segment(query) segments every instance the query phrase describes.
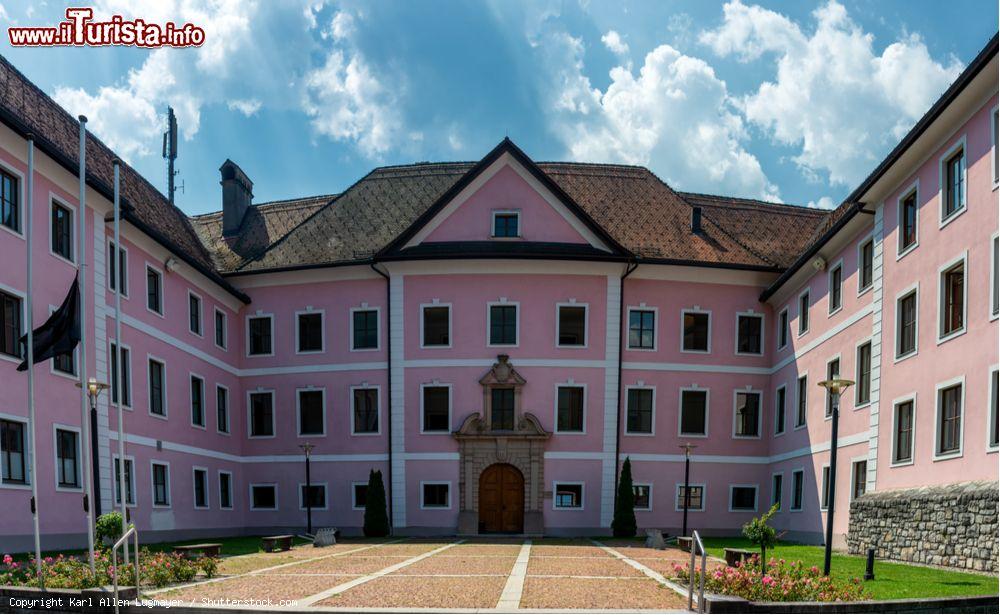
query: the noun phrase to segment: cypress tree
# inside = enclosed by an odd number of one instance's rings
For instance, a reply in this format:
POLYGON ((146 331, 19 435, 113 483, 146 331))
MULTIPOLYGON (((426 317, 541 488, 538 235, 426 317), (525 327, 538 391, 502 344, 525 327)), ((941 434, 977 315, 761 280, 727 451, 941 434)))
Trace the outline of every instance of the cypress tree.
POLYGON ((621 470, 616 498, 614 516, 612 523, 612 532, 614 537, 634 537, 637 532, 637 526, 634 509, 635 503, 630 460, 627 456, 621 470))
POLYGON ((381 471, 374 469, 370 471, 365 508, 363 532, 366 537, 384 537, 389 535, 390 527, 387 512, 386 494, 381 471))

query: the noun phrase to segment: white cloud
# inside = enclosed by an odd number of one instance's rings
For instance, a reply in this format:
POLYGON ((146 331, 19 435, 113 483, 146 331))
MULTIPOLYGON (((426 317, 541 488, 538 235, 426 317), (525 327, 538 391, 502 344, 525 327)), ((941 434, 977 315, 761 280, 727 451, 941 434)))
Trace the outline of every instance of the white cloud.
POLYGON ((626 55, 629 50, 629 46, 622 39, 618 32, 614 30, 610 30, 600 38, 601 40, 610 51, 618 55, 626 55))
POLYGON ((331 22, 330 33, 335 40, 341 40, 346 38, 352 34, 355 26, 354 21, 354 17, 349 13, 345 11, 338 11, 335 15, 331 22))
POLYGON ((261 101, 254 99, 236 99, 228 102, 227 105, 230 110, 238 111, 247 117, 251 117, 259 111, 262 105, 261 101))
POLYGON ((811 208, 829 210, 833 209, 837 206, 831 197, 827 196, 821 196, 818 200, 814 201, 810 201, 807 205, 807 207, 811 208))
POLYGON ((767 180, 758 160, 743 147, 746 136, 743 121, 731 106, 726 85, 704 61, 683 54, 669 45, 661 45, 647 54, 637 74, 628 66, 617 66, 610 71, 611 82, 605 91, 595 88, 584 73, 582 41, 562 32, 539 38, 544 69, 543 77, 549 89, 551 123, 574 161, 619 162, 646 165, 675 188, 739 195, 778 200, 778 189, 767 180))
POLYGON ((732 0, 725 5, 723 22, 718 28, 701 33, 700 40, 722 56, 732 55, 742 62, 751 62, 773 53, 776 72, 774 79, 763 83, 740 102, 747 120, 764 130, 774 142, 800 149, 794 160, 808 176, 818 180, 824 173, 832 183, 851 186, 861 180, 924 112, 961 71, 961 64, 953 58, 946 65, 933 60, 919 36, 911 35, 886 47, 880 55, 873 47, 873 38, 852 21, 845 8, 834 0, 814 11, 815 29, 809 34, 785 16, 760 7, 744 5, 740 0, 732 0))

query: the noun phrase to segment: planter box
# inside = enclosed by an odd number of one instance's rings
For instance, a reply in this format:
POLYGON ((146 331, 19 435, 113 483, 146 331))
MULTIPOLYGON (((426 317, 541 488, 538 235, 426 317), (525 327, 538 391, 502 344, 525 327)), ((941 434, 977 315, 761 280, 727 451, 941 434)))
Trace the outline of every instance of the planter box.
POLYGON ((677 537, 677 544, 680 549, 685 552, 691 552, 692 537, 677 537))
POLYGON ((716 613, 835 614, 847 613, 862 614, 897 613, 998 613, 998 596, 981 596, 965 597, 859 601, 855 602, 751 602, 737 597, 705 594, 706 613, 716 613))

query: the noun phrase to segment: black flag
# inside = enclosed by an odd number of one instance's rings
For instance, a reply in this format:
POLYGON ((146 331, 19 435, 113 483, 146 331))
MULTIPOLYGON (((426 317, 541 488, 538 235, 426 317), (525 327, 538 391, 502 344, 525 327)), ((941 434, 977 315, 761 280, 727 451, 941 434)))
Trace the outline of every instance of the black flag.
MULTIPOLYGON (((33 331, 33 360, 35 364, 62 354, 72 353, 81 338, 80 301, 78 279, 74 279, 68 294, 60 306, 46 321, 43 325, 33 331)), ((19 339, 19 345, 24 359, 17 369, 19 372, 28 370, 27 359, 27 333, 19 339)))

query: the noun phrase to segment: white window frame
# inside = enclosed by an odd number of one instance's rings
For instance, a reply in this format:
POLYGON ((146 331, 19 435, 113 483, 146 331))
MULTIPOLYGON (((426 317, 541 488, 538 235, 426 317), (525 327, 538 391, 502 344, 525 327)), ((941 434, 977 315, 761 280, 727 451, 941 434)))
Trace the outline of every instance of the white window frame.
POLYGON ((20 223, 20 231, 16 231, 4 225, 0 224, 0 230, 5 231, 22 240, 25 240, 25 233, 26 221, 24 204, 25 182, 25 177, 23 173, 0 160, 0 169, 6 173, 17 178, 18 196, 16 205, 18 220, 20 223))
POLYGON ((759 507, 759 497, 760 493, 759 484, 729 484, 729 493, 728 512, 733 513, 746 513, 751 512, 756 513, 759 507), (752 509, 736 508, 733 507, 733 493, 735 488, 752 488, 754 491, 754 504, 752 509))
POLYGON ((968 194, 969 190, 968 177, 969 154, 967 146, 967 134, 961 134, 938 160, 939 188, 938 192, 939 216, 939 229, 942 229, 956 219, 968 209, 968 194), (946 216, 944 212, 945 208, 945 192, 944 187, 946 179, 945 163, 961 149, 964 160, 963 169, 963 181, 962 201, 956 211, 946 216))
POLYGON ((35 471, 31 462, 34 443, 31 438, 30 423, 27 417, 8 414, 0 412, 0 419, 7 421, 21 423, 23 426, 22 432, 23 436, 23 461, 25 477, 25 483, 9 482, 3 482, 2 462, 4 461, 0 455, 0 488, 19 490, 31 490, 35 471))
POLYGON ((321 354, 326 352, 325 333, 326 335, 325 310, 321 309, 314 309, 307 305, 307 309, 296 311, 294 315, 294 343, 295 355, 312 355, 321 354), (304 351, 299 348, 300 334, 300 316, 307 315, 313 315, 318 313, 320 317, 320 350, 314 350, 304 351))
POLYGON ((893 348, 894 364, 919 354, 920 298, 919 281, 912 285, 905 288, 897 293, 894 302, 894 331, 893 348), (901 327, 902 323, 900 319, 901 312, 900 307, 901 300, 907 297, 910 293, 914 294, 916 308, 914 325, 915 329, 914 344, 914 349, 904 354, 900 354, 901 327))
POLYGON ((902 191, 897 199, 896 210, 897 217, 896 228, 897 237, 896 246, 896 260, 897 262, 920 246, 920 182, 919 178, 902 191), (914 241, 910 246, 902 247, 903 235, 902 228, 903 212, 903 204, 910 196, 914 196, 915 206, 914 229, 914 241))
POLYGON ((586 486, 584 481, 576 481, 554 480, 552 483, 552 509, 556 511, 581 511, 585 510, 585 506, 586 486), (578 507, 563 506, 557 506, 558 497, 557 499, 558 485, 575 486, 580 486, 580 504, 578 507))
POLYGON ((143 282, 144 280, 145 293, 143 299, 145 310, 162 318, 165 318, 165 305, 166 301, 165 292, 165 276, 163 270, 158 267, 149 261, 145 261, 144 275, 143 282), (159 281, 159 311, 149 308, 148 299, 148 274, 150 270, 157 274, 159 281))
POLYGON ((624 407, 625 405, 624 435, 628 436, 649 437, 655 436, 656 432, 656 387, 651 385, 647 385, 642 380, 633 385, 627 385, 625 388, 624 407), (651 400, 651 430, 649 433, 641 432, 633 432, 628 429, 628 402, 629 392, 634 389, 647 390, 652 391, 651 400))
MULTIPOLYGON (((204 338, 205 328, 205 321, 204 317, 205 311, 205 305, 203 297, 189 289, 187 291, 187 308, 186 312, 188 323, 188 332, 200 338, 204 338), (198 320, 201 331, 194 331, 190 326, 190 305, 192 297, 198 301, 198 320)), ((214 321, 213 323, 213 335, 214 333, 214 321)))
POLYGON ((230 388, 220 383, 216 383, 215 410, 216 433, 226 436, 231 436, 232 432, 232 399, 230 388), (218 389, 226 390, 226 405, 227 425, 228 431, 222 431, 219 429, 218 416, 219 409, 218 404, 218 389))
POLYGON ((734 389, 732 400, 732 438, 736 440, 760 440, 762 437, 764 406, 765 399, 762 390, 747 387, 740 389, 734 389), (737 399, 739 394, 755 394, 759 396, 757 428, 757 436, 751 436, 737 435, 737 399))
POLYGON ((381 308, 377 306, 373 307, 366 304, 368 303, 363 303, 359 306, 350 308, 349 313, 349 330, 348 347, 350 352, 377 352, 381 350, 381 335, 382 331, 381 308), (376 315, 376 345, 372 348, 355 348, 354 343, 355 337, 354 332, 354 316, 356 312, 367 312, 374 311, 376 315))
POLYGON ((553 418, 553 433, 564 435, 586 435, 587 431, 587 413, 589 396, 588 395, 588 387, 586 383, 580 383, 571 378, 563 382, 554 383, 553 418), (583 390, 582 397, 582 429, 578 431, 559 430, 559 390, 562 388, 579 388, 583 390))
POLYGON ((784 481, 785 472, 776 472, 771 474, 770 489, 770 501, 769 508, 777 503, 778 507, 777 509, 779 513, 784 507, 784 502, 786 491, 786 485, 784 481), (779 495, 780 496, 775 502, 775 478, 781 478, 781 489, 779 495))
POLYGON ((233 471, 218 470, 219 502, 219 508, 222 510, 233 510, 235 505, 234 496, 235 491, 234 486, 233 471), (222 484, 221 477, 223 475, 229 475, 229 487, 228 492, 229 506, 222 506, 221 489, 222 484))
POLYGON ((152 508, 157 509, 167 509, 172 508, 171 475, 170 462, 154 459, 150 459, 149 463, 150 471, 150 492, 152 508), (156 504, 155 477, 153 467, 157 465, 166 467, 165 482, 165 488, 167 504, 156 504))
POLYGON ((523 229, 521 211, 520 209, 496 209, 491 211, 489 235, 491 240, 511 240, 523 238, 523 229), (496 223, 496 219, 497 215, 514 215, 517 219, 517 235, 512 237, 504 237, 495 235, 496 223))
POLYGON ((209 476, 208 468, 201 466, 192 466, 192 507, 197 510, 209 510, 211 507, 209 476), (199 471, 203 472, 204 478, 205 506, 201 506, 197 505, 196 488, 197 481, 196 476, 199 471))
POLYGON ((83 491, 83 470, 82 457, 83 453, 81 428, 59 423, 52 424, 53 442, 53 457, 55 470, 53 475, 55 490, 58 492, 68 492, 79 493, 83 491), (58 431, 64 431, 71 432, 76 434, 76 440, 77 480, 80 486, 74 487, 65 487, 60 485, 59 476, 60 468, 58 444, 58 431))
POLYGON ((699 438, 704 439, 709 437, 710 420, 711 392, 709 388, 705 387, 700 387, 695 383, 689 386, 680 387, 678 393, 678 425, 677 436, 683 438, 699 438), (703 434, 689 433, 683 432, 683 397, 685 392, 705 392, 705 407, 704 411, 705 423, 705 429, 703 434))
POLYGON ((516 301, 508 301, 505 297, 501 297, 499 300, 486 302, 486 346, 489 348, 515 348, 519 347, 521 328, 521 315, 520 302, 516 301), (515 344, 492 344, 490 340, 491 326, 491 307, 510 306, 515 307, 515 344))
MULTIPOLYGON (((830 379, 830 365, 835 362, 839 363, 837 377, 843 377, 844 365, 841 354, 838 353, 827 358, 824 364, 825 368, 824 375, 824 379, 830 379)), ((824 392, 824 420, 828 421, 832 420, 832 397, 828 392, 824 392)), ((841 394, 838 398, 840 405, 840 412, 842 413, 844 409, 844 399, 841 394)))
POLYGON ((1000 417, 994 417, 993 412, 993 407, 998 396, 1000 396, 1000 390, 993 389, 993 374, 1000 371, 1000 365, 994 364, 988 368, 987 375, 987 420, 986 449, 987 453, 994 453, 1000 451, 1000 443, 995 445, 990 442, 991 435, 994 428, 994 423, 1000 419, 1000 417))
POLYGON ((793 430, 805 429, 808 425, 809 399, 808 393, 809 379, 809 373, 806 371, 796 375, 795 381, 794 402, 793 430), (800 425, 798 422, 799 406, 804 404, 803 422, 800 425), (800 380, 805 379, 806 387, 800 387, 800 380), (801 392, 806 391, 805 399, 802 399, 801 392))
POLYGON ((212 326, 213 344, 218 348, 224 350, 228 350, 228 342, 229 338, 228 333, 228 314, 217 306, 213 306, 213 319, 212 326), (215 336, 216 318, 220 313, 223 318, 223 325, 222 329, 223 333, 223 345, 219 345, 215 336))
POLYGON ((360 485, 364 485, 367 489, 368 483, 367 481, 352 481, 351 484, 351 509, 357 511, 363 511, 366 507, 357 503, 357 496, 356 487, 360 485))
POLYGON ((751 309, 744 312, 737 312, 735 316, 736 320, 736 326, 734 340, 734 354, 738 356, 743 356, 760 357, 764 356, 764 347, 766 343, 766 320, 763 313, 756 312, 751 309), (760 320, 760 351, 756 353, 742 352, 739 351, 739 326, 741 318, 756 318, 760 320))
MULTIPOLYGON (((128 389, 129 393, 129 399, 131 403, 127 405, 122 400, 121 407, 126 410, 130 411, 134 409, 134 390, 132 386, 132 377, 133 367, 131 363, 132 353, 131 347, 123 343, 119 347, 127 352, 129 360, 128 363, 129 368, 126 375, 122 383, 122 390, 128 389)), ((107 364, 109 372, 109 386, 111 378, 110 376, 111 368, 111 357, 114 356, 114 348, 116 341, 112 338, 108 338, 108 357, 107 364)), ((111 400, 111 392, 109 387, 108 397, 108 401, 109 407, 115 407, 117 404, 111 400)), ((148 362, 147 364, 147 380, 148 378, 148 362)), ((121 353, 117 356, 120 360, 121 353)))
POLYGON ((790 473, 792 478, 790 482, 791 489, 789 492, 789 512, 801 512, 804 510, 805 498, 805 471, 804 467, 791 469, 790 473), (796 477, 798 480, 802 496, 798 507, 795 506, 795 489, 796 477))
POLYGON ((245 319, 245 349, 244 354, 246 358, 263 358, 275 356, 275 352, 276 340, 274 335, 275 327, 275 317, 273 313, 269 313, 258 310, 256 313, 247 315, 245 319), (251 320, 263 318, 269 319, 270 325, 270 333, 271 347, 269 353, 263 353, 251 354, 251 339, 250 324, 251 320))
POLYGON ((774 401, 773 430, 772 434, 776 437, 784 435, 787 431, 787 423, 789 412, 788 403, 789 399, 787 383, 783 383, 774 388, 774 401), (784 394, 784 400, 783 419, 780 425, 780 431, 778 430, 779 424, 778 419, 778 403, 779 397, 778 392, 780 389, 784 394))
POLYGON ((828 266, 827 272, 828 292, 827 290, 828 306, 828 317, 836 314, 843 310, 844 304, 844 265, 843 258, 841 258, 828 266), (840 272, 840 306, 835 306, 832 304, 833 296, 833 274, 838 268, 840 272))
MULTIPOLYGON (((130 296, 129 289, 131 286, 128 279, 128 267, 129 259, 128 248, 123 245, 119 247, 118 261, 115 265, 116 270, 120 278, 114 282, 121 287, 120 281, 123 273, 126 280, 126 292, 120 294, 123 300, 129 300, 130 296), (125 268, 120 268, 121 253, 125 253, 125 268), (123 269, 123 271, 117 271, 119 269, 123 269)), ((106 276, 106 289, 112 293, 119 293, 119 289, 112 288, 112 277, 110 273, 110 263, 106 276)), ((113 237, 108 239, 107 243, 108 253, 110 254, 115 246, 113 237)))
MULTIPOLYGON (((271 388, 259 388, 246 390, 246 428, 247 438, 255 440, 272 439, 277 436, 276 403, 276 396, 275 389, 271 388), (256 394, 269 394, 271 398, 272 413, 271 414, 271 435, 252 435, 252 395, 256 394)), ((230 419, 233 414, 230 413, 230 419)))
POLYGON ((659 308, 645 305, 645 302, 638 305, 632 306, 628 306, 626 311, 627 315, 625 323, 624 332, 626 343, 626 348, 631 351, 644 352, 656 352, 658 347, 659 308), (640 312, 645 311, 653 313, 653 344, 652 348, 646 348, 636 347, 629 344, 629 330, 632 311, 640 312))
POLYGON ((642 507, 635 505, 633 510, 644 512, 653 512, 653 484, 645 482, 634 482, 632 487, 645 487, 648 491, 648 506, 642 507))
MULTIPOLYGON (((702 489, 701 508, 687 508, 688 512, 703 512, 706 510, 707 496, 707 487, 705 483, 689 483, 688 487, 692 488, 699 487, 702 489)), ((675 512, 683 512, 684 508, 679 505, 680 494, 685 485, 684 483, 675 483, 674 502, 674 506, 675 512)))
POLYGON ((306 438, 325 437, 327 434, 327 401, 326 388, 311 385, 304 387, 299 387, 295 389, 296 433, 297 438, 306 438), (301 395, 303 392, 320 393, 322 400, 321 406, 322 410, 322 431, 318 433, 303 434, 301 420, 301 395))
MULTIPOLYGON (((124 458, 126 463, 131 463, 132 467, 132 472, 128 482, 132 487, 131 491, 133 498, 131 502, 125 501, 126 508, 135 508, 137 505, 137 500, 138 494, 136 488, 136 464, 134 456, 126 455, 124 458)), ((115 486, 116 475, 114 462, 120 459, 119 454, 115 453, 112 455, 111 470, 112 497, 116 508, 121 507, 121 502, 117 497, 115 486)), ((123 485, 123 492, 122 496, 127 499, 129 488, 123 485)), ((126 477, 123 465, 122 472, 123 481, 126 477)))
POLYGON ((589 345, 589 303, 582 303, 572 300, 565 302, 557 302, 555 308, 556 327, 555 328, 555 344, 556 348, 565 349, 586 349, 589 345), (584 335, 583 344, 573 345, 565 345, 560 343, 560 310, 565 307, 570 308, 578 308, 582 307, 584 310, 584 335))
POLYGON ((168 420, 169 414, 168 391, 169 391, 168 380, 167 364, 166 360, 151 354, 147 354, 145 373, 147 384, 146 394, 147 408, 148 415, 161 420, 168 420), (152 413, 151 392, 150 361, 160 363, 162 367, 162 379, 163 415, 152 413))
POLYGON ((933 451, 932 461, 937 462, 964 457, 964 431, 968 410, 966 402, 967 392, 965 374, 960 376, 939 382, 935 386, 935 413, 933 451), (942 410, 941 403, 941 391, 956 385, 961 385, 960 403, 961 407, 958 441, 959 446, 957 451, 943 454, 939 452, 938 448, 940 440, 941 414, 942 410))
MULTIPOLYGON (((320 487, 323 489, 324 497, 324 506, 320 507, 315 506, 311 507, 311 511, 327 511, 329 508, 329 491, 327 482, 311 482, 309 486, 312 488, 320 487)), ((299 511, 306 511, 308 510, 303 499, 303 489, 307 486, 305 482, 299 482, 297 488, 299 511)))
POLYGON ((776 350, 780 351, 788 347, 792 332, 791 327, 791 321, 789 317, 789 306, 786 306, 778 312, 776 327, 776 350), (783 331, 785 335, 785 339, 783 345, 781 342, 783 331), (786 322, 782 325, 781 321, 782 317, 783 313, 786 322))
POLYGON ((991 169, 991 181, 993 190, 997 190, 1000 185, 1000 181, 998 181, 998 173, 996 156, 997 140, 997 120, 998 106, 994 106, 990 111, 991 145, 990 151, 991 169))
POLYGON ((891 431, 890 438, 890 468, 914 465, 916 457, 917 405, 917 392, 914 391, 897 398, 892 401, 891 431), (898 407, 906 403, 911 403, 912 411, 911 420, 912 424, 910 436, 910 458, 906 460, 897 461, 896 435, 898 426, 898 407))
POLYGON ((867 293, 874 287, 875 269, 874 263, 875 257, 875 248, 874 235, 870 233, 861 239, 858 244, 856 249, 857 273, 858 280, 857 285, 857 296, 859 297, 867 293), (867 286, 862 286, 863 254, 863 247, 870 242, 872 246, 872 278, 871 283, 867 286))
POLYGON ((819 482, 819 508, 821 512, 827 512, 829 508, 830 483, 829 479, 831 475, 831 467, 829 463, 825 463, 820 466, 819 482), (827 500, 825 504, 823 500, 827 500))
POLYGON ((79 260, 79 250, 78 241, 79 237, 78 218, 78 210, 76 206, 70 204, 64 199, 52 192, 49 192, 48 209, 46 219, 47 223, 48 247, 50 255, 62 262, 70 265, 76 267, 79 260), (66 258, 54 251, 52 232, 52 223, 53 207, 54 203, 70 212, 71 224, 70 236, 71 250, 71 255, 69 259, 66 258))
POLYGON ((450 510, 452 507, 452 481, 442 480, 419 481, 420 496, 419 494, 419 504, 421 510, 450 510), (426 505, 424 487, 428 485, 445 485, 448 487, 447 492, 447 506, 430 506, 426 505))
POLYGON ((990 239, 990 282, 988 304, 988 317, 990 321, 1000 318, 1000 301, 997 305, 997 311, 994 311, 994 296, 1000 283, 1000 274, 997 270, 995 253, 1000 251, 1000 233, 994 233, 990 239))
POLYGON ((811 288, 806 288, 797 295, 797 330, 796 337, 801 338, 809 333, 811 326, 811 288), (805 328, 802 327, 803 320, 802 301, 802 297, 807 297, 806 316, 805 320, 806 324, 805 328))
POLYGON ((193 372, 189 372, 188 384, 189 386, 189 419, 191 427, 203 430, 207 430, 207 420, 206 386, 206 379, 202 376, 193 372), (193 420, 193 406, 191 393, 192 379, 197 379, 201 381, 201 402, 203 425, 196 424, 193 420))
POLYGON ((692 308, 682 308, 680 318, 680 333, 679 348, 681 353, 706 355, 712 353, 712 311, 704 309, 697 305, 692 308), (707 346, 706 350, 688 350, 684 348, 684 318, 686 314, 705 314, 708 316, 707 333, 707 346))
MULTIPOLYGON (((443 383, 436 380, 420 384, 420 433, 423 435, 450 435, 453 424, 453 385, 450 383, 443 383), (425 406, 424 390, 427 388, 448 388, 448 429, 444 430, 427 430, 424 423, 425 417, 424 412, 425 406)), ((352 404, 354 398, 352 393, 352 404)))
MULTIPOLYGON (((0 282, 0 290, 18 299, 20 303, 20 318, 21 328, 19 332, 19 336, 26 333, 25 327, 28 322, 27 318, 26 303, 26 294, 0 282)), ((8 361, 17 365, 22 362, 22 358, 0 353, 0 360, 8 361)), ((6 228, 1 225, 2 228, 6 228)))
POLYGON ((279 491, 277 488, 277 483, 251 483, 248 485, 249 507, 248 507, 250 511, 259 512, 272 512, 280 510, 279 499, 279 491), (258 487, 270 487, 274 492, 274 508, 262 508, 254 506, 254 499, 253 497, 254 489, 258 487))
POLYGON ((872 385, 874 372, 873 365, 874 358, 873 349, 872 337, 867 337, 856 342, 854 351, 855 391, 853 398, 853 409, 856 410, 870 406, 873 389, 872 385), (869 400, 864 402, 860 400, 858 396, 860 392, 860 368, 859 351, 864 345, 869 345, 869 400))
POLYGON ((968 305, 968 291, 970 283, 968 256, 968 249, 938 267, 937 276, 937 341, 938 345, 965 334, 968 329, 969 310, 968 305), (945 299, 944 295, 943 276, 946 271, 954 267, 961 262, 963 269, 963 303, 962 326, 948 334, 943 333, 945 312, 944 307, 945 299))
MULTIPOLYGON (((856 483, 857 475, 857 470, 856 465, 860 462, 864 461, 866 464, 870 461, 867 455, 863 455, 859 456, 851 457, 850 465, 851 469, 850 474, 851 478, 850 489, 848 490, 849 502, 852 502, 856 499, 854 493, 854 487, 856 483)), ((867 465, 866 467, 866 475, 865 480, 867 494, 867 465)))
POLYGON ((454 312, 452 303, 441 303, 433 299, 431 303, 422 303, 419 307, 419 335, 420 349, 452 349, 454 338, 453 315, 454 312), (448 344, 444 345, 427 345, 425 342, 425 310, 429 308, 448 308, 448 344))
POLYGON ((349 386, 349 399, 348 406, 350 410, 350 436, 363 437, 380 436, 382 433, 383 422, 382 417, 381 384, 370 384, 365 382, 361 384, 349 386), (376 389, 378 431, 374 432, 368 432, 358 433, 355 429, 355 409, 354 405, 355 401, 355 397, 354 392, 360 389, 376 389))

